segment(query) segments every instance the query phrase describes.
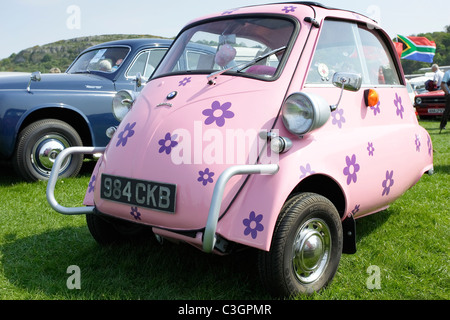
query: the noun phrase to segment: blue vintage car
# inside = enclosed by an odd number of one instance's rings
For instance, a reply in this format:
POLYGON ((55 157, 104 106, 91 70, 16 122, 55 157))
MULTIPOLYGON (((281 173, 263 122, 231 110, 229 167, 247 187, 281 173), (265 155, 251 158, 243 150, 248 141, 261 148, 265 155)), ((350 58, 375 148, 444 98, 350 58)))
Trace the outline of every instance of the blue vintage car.
MULTIPOLYGON (((41 74, 37 72, 30 74, 5 75, 0 77, 0 160, 11 161, 19 175, 28 181, 43 180, 48 179, 56 156, 65 148, 73 146, 106 146, 110 139, 105 134, 106 129, 119 123, 112 113, 112 100, 118 90, 140 90, 136 84, 136 75, 140 74, 143 80, 148 79, 172 42, 171 40, 155 39, 133 39, 109 42, 89 48, 81 53, 64 73, 41 74)), ((67 177, 76 175, 82 166, 83 156, 74 156, 64 163, 59 175, 67 177)))

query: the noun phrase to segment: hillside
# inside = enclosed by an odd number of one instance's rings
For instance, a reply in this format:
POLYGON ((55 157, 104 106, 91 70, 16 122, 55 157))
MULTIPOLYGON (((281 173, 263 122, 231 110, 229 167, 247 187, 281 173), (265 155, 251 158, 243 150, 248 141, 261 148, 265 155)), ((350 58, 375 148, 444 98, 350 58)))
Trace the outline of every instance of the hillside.
MULTIPOLYGON (((116 34, 114 35, 104 35, 83 37, 60 41, 41 46, 36 46, 20 51, 20 52, 0 61, 0 72, 11 71, 31 72, 39 70, 44 73, 55 67, 60 69, 61 71, 65 71, 71 63, 82 50, 94 45, 113 40, 135 38, 162 38, 158 36, 148 35, 132 35, 116 34)), ((450 25, 445 27, 445 31, 422 34, 416 36, 424 36, 431 40, 436 42, 437 51, 433 62, 443 66, 450 65, 450 25)), ((410 74, 417 73, 420 68, 429 67, 432 65, 426 63, 409 60, 401 60, 405 74, 410 74)))
POLYGON ((40 71, 44 73, 49 72, 51 68, 58 68, 64 72, 80 52, 89 47, 109 41, 134 38, 162 38, 158 36, 148 35, 130 35, 116 34, 114 35, 105 35, 82 37, 67 40, 63 40, 41 46, 36 46, 23 50, 16 54, 13 54, 9 57, 0 61, 0 72, 14 71, 23 72, 27 72, 40 71))

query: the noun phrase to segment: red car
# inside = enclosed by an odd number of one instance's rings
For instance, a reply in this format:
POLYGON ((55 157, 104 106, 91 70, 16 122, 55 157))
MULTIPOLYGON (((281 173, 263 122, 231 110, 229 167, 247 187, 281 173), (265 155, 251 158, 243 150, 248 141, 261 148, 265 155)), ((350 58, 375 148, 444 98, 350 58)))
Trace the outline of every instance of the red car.
POLYGON ((444 111, 445 107, 445 101, 444 92, 441 90, 437 90, 435 91, 431 91, 422 93, 415 96, 414 105, 418 114, 421 119, 433 117, 441 117, 444 111))

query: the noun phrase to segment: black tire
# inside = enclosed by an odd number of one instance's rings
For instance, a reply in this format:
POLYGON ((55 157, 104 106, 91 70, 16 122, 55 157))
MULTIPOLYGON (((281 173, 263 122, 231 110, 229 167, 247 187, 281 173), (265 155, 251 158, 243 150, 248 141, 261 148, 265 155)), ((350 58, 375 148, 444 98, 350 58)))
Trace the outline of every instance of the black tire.
POLYGON ((330 283, 336 273, 340 260, 343 244, 342 226, 338 212, 332 203, 324 197, 313 193, 301 193, 288 200, 282 209, 275 228, 270 251, 259 251, 258 262, 261 280, 271 294, 278 297, 287 297, 300 294, 309 294, 319 291, 330 283))
MULTIPOLYGON (((65 122, 54 119, 47 119, 34 122, 29 125, 20 132, 17 141, 15 153, 13 157, 13 165, 16 171, 21 177, 27 181, 48 180, 56 156, 64 149, 75 146, 82 146, 82 141, 76 130, 71 126, 65 122)), ((83 163, 83 155, 77 154, 68 157, 61 167, 60 174, 61 177, 69 177, 76 176, 79 172, 83 163)))
POLYGON ((96 242, 103 246, 118 244, 135 241, 149 237, 151 233, 151 229, 145 226, 119 219, 98 214, 87 214, 86 217, 87 226, 92 236, 96 242))

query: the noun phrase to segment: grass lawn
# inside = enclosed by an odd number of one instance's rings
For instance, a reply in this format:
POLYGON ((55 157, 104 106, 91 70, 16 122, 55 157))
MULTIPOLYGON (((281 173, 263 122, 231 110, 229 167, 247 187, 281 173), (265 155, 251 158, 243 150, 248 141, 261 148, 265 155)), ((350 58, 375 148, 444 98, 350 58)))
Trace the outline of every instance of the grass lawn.
MULTIPOLYGON (((188 245, 167 243, 161 246, 152 240, 146 245, 126 245, 104 248, 96 244, 87 228, 84 216, 64 216, 55 212, 49 207, 45 195, 47 182, 23 183, 8 168, 2 167, 0 173, 0 300, 69 300, 164 299, 198 299, 202 300, 223 299, 270 299, 259 283, 253 251, 223 257, 208 255, 188 245), (69 289, 66 282, 73 272, 67 272, 68 266, 78 266, 81 273, 81 289, 69 289)), ((425 175, 416 185, 384 211, 357 221, 357 253, 353 255, 343 255, 340 266, 334 280, 328 288, 311 296, 300 296, 296 299, 329 300, 444 300, 450 299, 449 258, 450 168, 450 129, 439 135, 438 121, 421 121, 422 125, 430 132, 434 146, 435 175, 425 175), (370 280, 374 270, 378 272, 377 289, 370 280)), ((87 162, 80 178, 58 180, 57 197, 65 206, 76 206, 81 203, 89 180, 92 164, 87 162)))

